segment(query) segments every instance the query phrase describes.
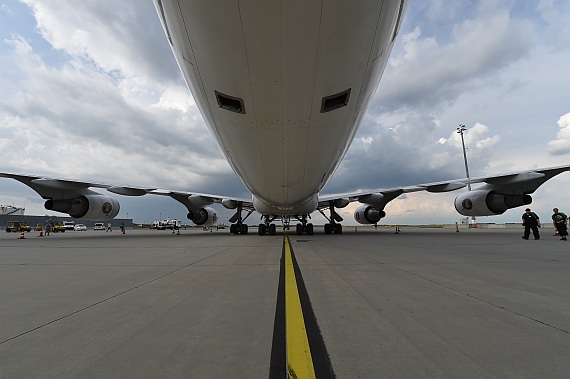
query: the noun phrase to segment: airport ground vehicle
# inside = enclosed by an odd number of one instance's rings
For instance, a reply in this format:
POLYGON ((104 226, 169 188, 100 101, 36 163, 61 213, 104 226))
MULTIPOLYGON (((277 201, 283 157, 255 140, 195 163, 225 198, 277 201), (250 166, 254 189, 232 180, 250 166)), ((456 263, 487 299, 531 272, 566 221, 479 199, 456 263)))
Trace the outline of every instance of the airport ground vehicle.
POLYGON ((62 222, 58 221, 54 221, 52 228, 52 232, 56 232, 54 233, 61 232, 65 232, 66 230, 66 229, 62 222))
POLYGON ((78 231, 87 231, 87 227, 83 224, 77 224, 76 226, 75 224, 73 230, 78 231))
POLYGON ((63 222, 63 226, 64 226, 66 230, 74 230, 74 225, 75 225, 73 221, 65 221, 63 222))
POLYGON ((31 231, 31 227, 24 222, 18 221, 11 221, 6 227, 6 232, 20 232, 24 231, 29 232, 31 231))
POLYGON ((170 229, 171 230, 178 230, 182 225, 181 221, 180 220, 172 219, 167 219, 163 220, 155 220, 151 225, 151 229, 162 230, 170 229))
POLYGON ((41 231, 43 230, 42 225, 38 223, 38 225, 37 223, 34 229, 36 231, 41 231))
POLYGON ((95 223, 94 228, 95 231, 100 230, 104 231, 105 230, 105 226, 104 223, 95 223))

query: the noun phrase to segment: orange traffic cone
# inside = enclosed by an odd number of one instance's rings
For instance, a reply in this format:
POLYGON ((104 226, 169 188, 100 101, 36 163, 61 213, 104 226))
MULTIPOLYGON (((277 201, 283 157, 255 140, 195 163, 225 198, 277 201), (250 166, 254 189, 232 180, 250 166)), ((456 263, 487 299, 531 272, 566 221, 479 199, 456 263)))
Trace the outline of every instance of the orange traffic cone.
POLYGON ((559 236, 559 233, 557 229, 555 227, 555 232, 553 236, 559 236))
POLYGON ((40 233, 38 237, 43 237, 44 235, 43 236, 43 232, 44 231, 40 230, 40 233))
POLYGON ((25 239, 24 231, 21 231, 21 235, 20 235, 19 239, 25 239))

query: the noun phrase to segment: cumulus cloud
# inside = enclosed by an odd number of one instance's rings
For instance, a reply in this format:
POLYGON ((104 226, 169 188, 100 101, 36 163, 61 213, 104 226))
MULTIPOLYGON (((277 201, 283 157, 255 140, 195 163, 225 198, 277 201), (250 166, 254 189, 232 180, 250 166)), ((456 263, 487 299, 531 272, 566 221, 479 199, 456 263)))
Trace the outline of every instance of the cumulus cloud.
POLYGON ((106 72, 114 72, 125 77, 143 77, 147 80, 160 81, 177 81, 180 77, 173 56, 165 39, 164 33, 156 15, 152 2, 142 2, 134 0, 126 0, 115 3, 111 6, 96 0, 84 0, 80 7, 75 3, 62 0, 21 0, 31 8, 37 21, 37 27, 43 37, 55 49, 62 50, 76 58, 91 61, 106 72))
MULTIPOLYGON (((175 80, 161 81, 162 69, 150 65, 146 68, 131 63, 135 55, 142 52, 137 44, 128 44, 140 31, 140 26, 122 31, 124 39, 121 46, 112 45, 117 38, 104 30, 106 24, 96 16, 105 17, 104 6, 73 7, 73 18, 56 18, 54 4, 28 2, 36 14, 42 34, 57 47, 69 53, 63 64, 54 65, 36 53, 31 45, 21 37, 15 34, 8 42, 12 48, 8 59, 20 62, 18 90, 5 102, 0 105, 0 129, 11 142, 4 150, 3 170, 41 174, 49 176, 90 179, 112 182, 146 185, 161 184, 164 188, 204 190, 209 183, 225 176, 230 188, 243 189, 208 131, 190 94, 177 73, 175 80), (101 27, 92 26, 88 38, 81 33, 67 43, 63 36, 83 21, 89 26, 87 14, 90 22, 101 27), (115 46, 114 57, 109 57, 96 47, 115 46)), ((130 20, 138 20, 137 14, 123 11, 130 20)), ((162 47, 167 44, 159 32, 162 47)), ((144 54, 136 59, 145 60, 144 54)), ((62 4, 64 11, 70 9, 62 4)), ((166 50, 170 58, 172 53, 166 50)))
POLYGON ((453 39, 452 43, 442 46, 432 37, 422 37, 421 28, 417 27, 410 33, 403 36, 403 53, 390 60, 391 73, 380 86, 375 102, 381 106, 381 111, 392 111, 399 107, 406 106, 410 108, 434 108, 453 103, 456 97, 465 92, 472 91, 474 86, 489 85, 488 79, 497 74, 499 70, 529 53, 534 37, 532 28, 527 22, 512 20, 505 11, 488 19, 466 20, 454 27, 452 33, 453 39))
POLYGON ((556 135, 556 139, 549 142, 547 151, 553 155, 562 155, 570 153, 570 113, 566 113, 559 118, 557 122, 558 126, 560 129, 556 135))

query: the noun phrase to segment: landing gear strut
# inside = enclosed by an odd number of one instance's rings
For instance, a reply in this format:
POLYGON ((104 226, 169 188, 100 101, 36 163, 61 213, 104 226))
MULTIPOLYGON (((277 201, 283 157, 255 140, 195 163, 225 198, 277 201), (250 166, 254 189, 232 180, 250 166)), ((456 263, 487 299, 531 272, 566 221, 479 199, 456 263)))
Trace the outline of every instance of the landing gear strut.
POLYGON ((229 222, 235 222, 230 225, 230 234, 240 234, 244 235, 248 234, 248 225, 243 222, 252 214, 253 210, 250 210, 246 216, 242 218, 242 204, 240 201, 237 206, 237 210, 235 214, 230 218, 229 222))
POLYGON ((268 235, 275 235, 276 233, 276 225, 271 223, 274 219, 275 218, 269 219, 271 218, 267 215, 263 215, 264 221, 264 223, 260 223, 258 226, 258 234, 260 235, 264 235, 268 233, 270 234, 268 235))
POLYGON ((343 218, 339 214, 334 211, 334 205, 331 201, 329 204, 330 217, 327 217, 323 212, 319 210, 320 212, 329 222, 324 225, 325 234, 342 234, 342 226, 339 222, 343 221, 343 218))
POLYGON ((304 232, 308 235, 313 235, 314 230, 313 229, 313 224, 311 223, 307 223, 307 215, 302 215, 302 218, 298 221, 301 221, 301 223, 296 224, 296 234, 301 236, 304 232))

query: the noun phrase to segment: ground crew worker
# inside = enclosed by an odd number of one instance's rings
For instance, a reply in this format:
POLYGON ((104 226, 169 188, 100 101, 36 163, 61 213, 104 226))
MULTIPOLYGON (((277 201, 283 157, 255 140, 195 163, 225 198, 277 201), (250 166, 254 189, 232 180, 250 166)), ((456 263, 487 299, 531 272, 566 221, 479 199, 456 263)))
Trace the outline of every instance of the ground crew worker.
POLYGON ((46 221, 45 226, 46 236, 50 236, 50 234, 52 230, 54 224, 51 218, 50 218, 46 221))
POLYGON ((558 212, 560 211, 556 208, 553 209, 554 214, 552 216, 553 224, 562 240, 566 241, 567 239, 568 232, 567 231, 567 216, 562 212, 558 212))
POLYGON ((522 223, 525 228, 524 234, 522 238, 528 241, 530 233, 530 229, 532 229, 535 241, 536 240, 540 239, 538 228, 541 226, 539 217, 533 212, 531 212, 530 208, 527 208, 522 216, 522 223))

